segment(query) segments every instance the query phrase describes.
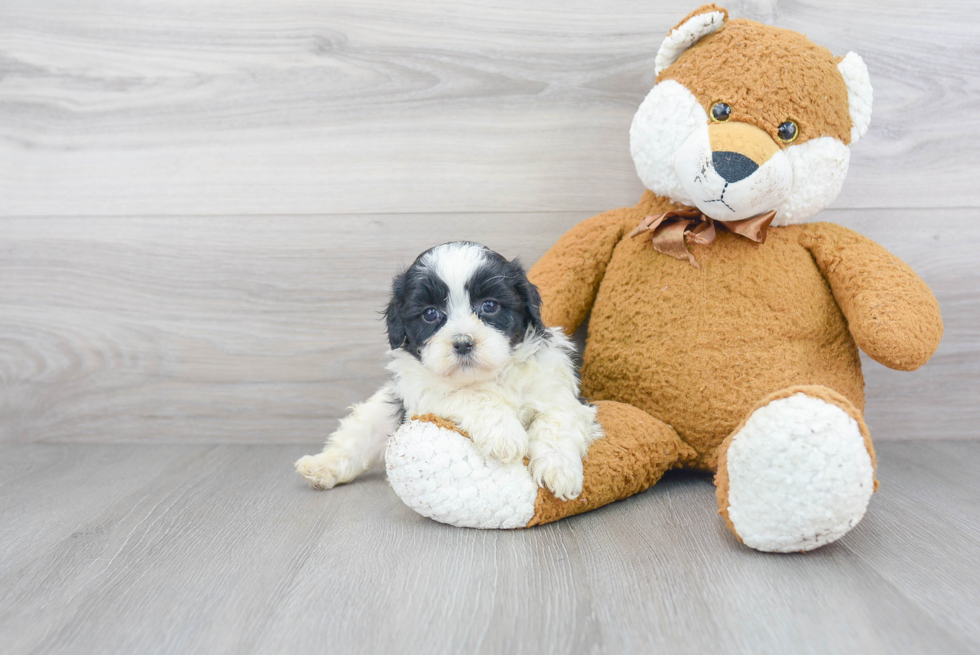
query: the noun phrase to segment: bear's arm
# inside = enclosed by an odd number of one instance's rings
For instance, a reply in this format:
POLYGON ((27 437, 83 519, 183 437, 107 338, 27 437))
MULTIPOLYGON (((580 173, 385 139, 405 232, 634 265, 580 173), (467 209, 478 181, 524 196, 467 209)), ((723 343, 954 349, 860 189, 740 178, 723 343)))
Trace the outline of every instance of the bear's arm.
POLYGON ((815 223, 805 227, 799 242, 810 251, 822 273, 829 283, 836 301, 848 322, 850 331, 859 347, 879 363, 897 370, 912 371, 926 363, 938 347, 943 331, 943 325, 937 300, 925 282, 907 265, 878 244, 844 227, 828 223, 815 223))
POLYGON ((561 237, 529 271, 528 278, 538 287, 542 300, 542 317, 545 324, 552 327, 560 327, 569 335, 573 334, 589 313, 615 246, 623 237, 626 214, 629 210, 624 208, 610 211, 590 218, 578 224, 561 237))

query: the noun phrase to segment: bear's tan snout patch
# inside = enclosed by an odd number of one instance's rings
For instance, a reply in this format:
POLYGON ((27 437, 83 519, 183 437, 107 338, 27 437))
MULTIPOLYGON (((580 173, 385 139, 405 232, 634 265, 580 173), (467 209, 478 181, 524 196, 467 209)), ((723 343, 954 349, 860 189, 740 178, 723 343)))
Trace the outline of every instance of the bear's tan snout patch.
POLYGON ((709 140, 712 153, 712 163, 716 172, 728 183, 735 183, 752 175, 774 155, 779 149, 769 135, 759 128, 749 124, 740 122, 724 122, 709 125, 709 140))
POLYGON ((710 146, 713 153, 728 152, 737 154, 747 158, 753 162, 756 167, 760 167, 779 151, 779 147, 771 137, 763 130, 748 123, 733 121, 718 123, 713 123, 708 126, 710 146))

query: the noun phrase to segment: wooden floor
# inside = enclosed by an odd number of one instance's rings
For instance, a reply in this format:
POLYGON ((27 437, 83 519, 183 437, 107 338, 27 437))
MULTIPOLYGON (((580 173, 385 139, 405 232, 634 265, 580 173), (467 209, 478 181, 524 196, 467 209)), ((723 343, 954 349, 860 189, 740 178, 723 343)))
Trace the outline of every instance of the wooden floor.
POLYGON ((713 487, 706 477, 677 472, 643 495, 585 515, 528 531, 486 532, 446 527, 416 515, 398 501, 378 468, 353 484, 327 492, 312 492, 290 471, 290 463, 307 449, 293 445, 12 444, 5 447, 0 469, 0 639, 4 653, 489 653, 976 653, 980 648, 980 509, 976 471, 980 463, 980 442, 883 442, 879 444, 881 486, 864 521, 842 541, 807 555, 759 554, 737 544, 715 513, 713 487))

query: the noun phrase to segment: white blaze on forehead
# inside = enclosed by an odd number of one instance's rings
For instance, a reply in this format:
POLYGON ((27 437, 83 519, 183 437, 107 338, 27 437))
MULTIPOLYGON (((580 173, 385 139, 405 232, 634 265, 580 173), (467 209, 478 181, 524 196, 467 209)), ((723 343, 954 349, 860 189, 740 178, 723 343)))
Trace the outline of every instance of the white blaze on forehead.
POLYGON ((480 245, 468 243, 449 243, 434 248, 422 259, 422 265, 431 270, 447 285, 449 292, 447 311, 451 320, 456 320, 466 317, 472 312, 466 286, 476 271, 486 260, 486 249, 480 245))

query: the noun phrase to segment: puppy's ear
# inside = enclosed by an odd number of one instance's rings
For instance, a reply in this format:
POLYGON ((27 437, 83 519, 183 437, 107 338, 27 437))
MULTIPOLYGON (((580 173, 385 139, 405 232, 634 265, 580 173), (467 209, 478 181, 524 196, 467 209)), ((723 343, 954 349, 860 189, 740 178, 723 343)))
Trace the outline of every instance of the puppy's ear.
POLYGON ((402 272, 393 279, 391 298, 385 312, 386 326, 390 347, 393 350, 403 346, 407 339, 407 334, 404 320, 401 313, 401 308, 404 297, 404 290, 407 274, 402 272))
POLYGON ((541 300, 538 290, 528 279, 522 265, 517 258, 510 262, 515 280, 515 287, 522 303, 522 314, 526 327, 533 327, 536 332, 543 332, 545 328, 540 312, 541 300))

